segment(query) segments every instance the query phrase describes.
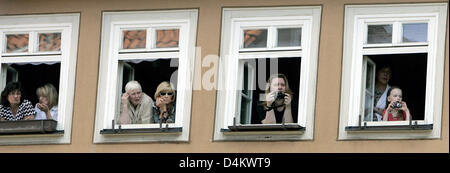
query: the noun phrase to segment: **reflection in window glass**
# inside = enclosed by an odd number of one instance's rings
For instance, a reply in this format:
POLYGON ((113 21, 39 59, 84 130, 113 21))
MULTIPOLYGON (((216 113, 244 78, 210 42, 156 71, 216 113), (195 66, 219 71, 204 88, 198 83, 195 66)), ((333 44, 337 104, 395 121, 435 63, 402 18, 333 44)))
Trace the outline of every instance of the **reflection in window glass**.
POLYGON ((243 48, 262 48, 267 47, 267 29, 256 29, 254 30, 244 30, 244 38, 243 42, 244 42, 243 48))
POLYGON ((39 51, 43 52, 48 51, 60 51, 61 45, 61 33, 40 33, 39 36, 39 51))
POLYGON ((387 43, 391 43, 392 41, 392 24, 387 24, 389 25, 370 25, 368 26, 367 43, 370 44, 387 43))
POLYGON ((6 35, 7 42, 6 53, 17 53, 28 52, 29 35, 27 34, 10 34, 6 35))
POLYGON ((156 30, 156 48, 171 48, 178 47, 179 45, 179 29, 171 29, 169 30, 156 30))
POLYGON ((402 41, 405 42, 427 42, 427 38, 428 24, 426 23, 414 23, 412 24, 403 24, 403 34, 402 41))
POLYGON ((301 28, 285 28, 281 29, 278 29, 278 47, 283 47, 296 46, 300 46, 301 44, 301 28))
POLYGON ((301 60, 298 56, 294 58, 264 58, 240 60, 239 64, 242 65, 241 72, 243 77, 238 80, 243 80, 242 85, 238 92, 240 101, 238 107, 240 114, 240 119, 235 120, 237 124, 281 124, 284 117, 285 123, 297 123, 298 102, 300 71, 301 60), (266 101, 266 92, 274 94, 280 93, 280 95, 286 94, 290 94, 291 96, 289 103, 285 104, 283 95, 278 98, 273 98, 276 100, 271 104, 266 101), (286 76, 287 80, 283 85, 280 84, 281 88, 275 87, 268 88, 267 83, 270 77, 272 82, 278 82, 278 77, 274 76, 278 74, 286 76))
POLYGON ((146 30, 124 30, 123 33, 123 43, 122 48, 125 49, 134 49, 145 48, 146 46, 146 30))

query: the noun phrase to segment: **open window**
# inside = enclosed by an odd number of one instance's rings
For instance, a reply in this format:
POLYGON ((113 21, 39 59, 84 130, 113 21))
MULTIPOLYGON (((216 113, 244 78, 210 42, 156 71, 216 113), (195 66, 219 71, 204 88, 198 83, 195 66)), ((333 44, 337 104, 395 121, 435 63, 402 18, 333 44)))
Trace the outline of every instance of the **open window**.
POLYGON ((223 19, 221 51, 221 58, 219 70, 218 90, 215 131, 214 140, 291 140, 312 139, 314 106, 315 100, 315 84, 317 64, 317 54, 321 7, 275 7, 273 8, 228 8, 223 10, 223 19), (267 100, 267 95, 271 95, 271 99, 267 100))
POLYGON ((345 27, 341 101, 340 132, 339 139, 392 139, 415 138, 439 138, 442 112, 442 100, 444 48, 447 4, 405 4, 403 5, 352 5, 346 6, 346 23, 345 27), (422 13, 416 13, 419 8, 422 13))
POLYGON ((45 85, 53 85, 52 92, 58 93, 51 98, 58 101, 54 103, 51 109, 52 118, 35 116, 35 120, 2 121, 0 126, 0 143, 14 144, 51 143, 70 143, 71 126, 73 105, 77 45, 78 35, 79 14, 56 14, 52 15, 38 15, 4 16, 0 16, 0 63, 1 69, 0 74, 1 78, 0 85, 2 91, 9 82, 21 82, 23 90, 21 96, 23 99, 29 101, 34 110, 39 100, 36 90, 45 85), (15 136, 15 138, 9 138, 9 136, 15 136), (4 136, 8 138, 1 138, 4 136))
MULTIPOLYGON (((197 15, 197 10, 171 10, 169 11, 112 12, 103 13, 102 47, 97 105, 96 122, 94 137, 94 142, 98 143, 109 142, 156 141, 188 141, 191 101, 194 52, 197 15), (142 113, 148 117, 124 123, 121 119, 123 107, 122 96, 126 91, 126 84, 131 81, 137 81, 141 88, 142 98, 147 97, 142 113), (171 94, 172 102, 172 109, 167 111, 173 115, 170 121, 161 123, 156 101, 162 94, 166 95, 171 94), (169 93, 157 90, 158 86, 164 82, 168 82, 173 90, 169 93)), ((144 99, 138 104, 144 104, 144 99)))

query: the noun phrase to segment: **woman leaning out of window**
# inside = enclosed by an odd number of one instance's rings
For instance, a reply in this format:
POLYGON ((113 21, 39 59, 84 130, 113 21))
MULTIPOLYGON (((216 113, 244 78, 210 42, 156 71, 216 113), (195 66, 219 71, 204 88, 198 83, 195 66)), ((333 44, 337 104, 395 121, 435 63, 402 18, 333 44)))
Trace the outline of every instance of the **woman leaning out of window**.
POLYGON ((37 103, 35 107, 36 115, 35 119, 37 120, 50 119, 57 120, 58 112, 58 94, 56 88, 51 84, 47 84, 38 88, 36 91, 37 96, 39 99, 39 103, 37 103))
POLYGON ((165 81, 158 85, 157 89, 154 96, 156 101, 154 105, 153 106, 153 115, 154 123, 174 123, 175 121, 175 103, 176 93, 174 87, 169 82, 165 81))
POLYGON ((22 97, 22 91, 21 83, 19 82, 9 82, 4 89, 1 94, 0 113, 0 120, 12 121, 25 120, 33 120, 35 117, 36 113, 30 101, 26 100, 22 97))

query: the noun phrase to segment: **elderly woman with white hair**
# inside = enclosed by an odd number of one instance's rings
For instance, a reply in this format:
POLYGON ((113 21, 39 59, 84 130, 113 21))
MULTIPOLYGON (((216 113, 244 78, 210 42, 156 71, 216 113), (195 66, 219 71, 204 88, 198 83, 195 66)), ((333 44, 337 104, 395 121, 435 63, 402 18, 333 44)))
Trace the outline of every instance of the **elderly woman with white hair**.
POLYGON ((154 122, 152 116, 152 110, 153 100, 146 94, 142 92, 141 85, 136 81, 131 81, 126 84, 125 89, 126 92, 123 94, 121 99, 122 101, 120 113, 120 124, 148 124, 154 122))

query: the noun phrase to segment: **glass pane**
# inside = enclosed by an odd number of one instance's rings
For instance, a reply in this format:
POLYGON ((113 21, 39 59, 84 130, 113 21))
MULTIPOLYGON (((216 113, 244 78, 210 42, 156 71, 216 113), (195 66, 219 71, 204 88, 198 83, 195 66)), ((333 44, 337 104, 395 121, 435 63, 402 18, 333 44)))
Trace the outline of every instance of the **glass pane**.
POLYGON ((251 101, 244 97, 241 97, 241 109, 240 124, 251 124, 251 115, 250 111, 251 105, 251 101))
POLYGON ((403 24, 403 34, 402 41, 405 42, 427 42, 427 32, 428 27, 427 23, 415 23, 413 24, 403 24))
POLYGON ((370 96, 371 95, 366 92, 365 97, 365 104, 364 117, 364 121, 377 121, 372 118, 374 118, 373 115, 373 104, 374 106, 373 101, 373 96, 370 96))
POLYGON ((375 74, 374 69, 375 71, 374 66, 369 63, 367 64, 366 75, 366 90, 372 91, 373 90, 373 86, 374 82, 373 76, 374 72, 375 74))
POLYGON ((61 33, 40 33, 39 36, 39 51, 43 52, 44 51, 60 51, 61 45, 61 33))
POLYGON ((267 29, 256 29, 254 30, 244 30, 244 43, 243 48, 258 48, 267 47, 267 29))
POLYGON ((248 66, 246 63, 244 66, 243 81, 243 94, 248 95, 249 93, 249 82, 252 82, 248 80, 248 74, 249 76, 248 70, 248 66))
POLYGON ((122 48, 125 49, 134 49, 145 48, 146 46, 146 30, 124 30, 123 33, 123 44, 122 48))
POLYGON ((29 34, 12 34, 10 35, 6 35, 7 42, 6 53, 15 53, 28 52, 29 34))
POLYGON ((278 47, 283 47, 296 46, 300 46, 301 44, 301 28, 286 28, 282 29, 278 29, 278 47))
POLYGON ((368 44, 387 43, 391 43, 392 41, 392 24, 387 24, 389 25, 369 25, 368 28, 368 34, 367 42, 368 44))
POLYGON ((171 29, 169 30, 156 30, 156 48, 171 48, 178 47, 179 45, 179 29, 171 29))

